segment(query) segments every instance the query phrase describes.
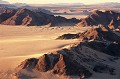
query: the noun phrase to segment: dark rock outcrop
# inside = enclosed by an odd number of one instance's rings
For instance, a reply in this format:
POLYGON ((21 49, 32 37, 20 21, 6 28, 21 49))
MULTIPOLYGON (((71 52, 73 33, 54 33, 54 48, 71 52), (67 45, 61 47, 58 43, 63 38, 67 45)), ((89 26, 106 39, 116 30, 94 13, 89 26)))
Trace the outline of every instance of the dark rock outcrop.
POLYGON ((76 34, 65 34, 61 36, 60 36, 57 38, 55 39, 75 39, 79 38, 80 34, 80 33, 76 34))
POLYGON ((79 23, 78 22, 77 26, 96 26, 101 25, 106 27, 109 26, 114 26, 115 29, 116 27, 120 26, 120 13, 118 13, 111 11, 101 11, 97 10, 95 11, 90 15, 84 19, 79 23))

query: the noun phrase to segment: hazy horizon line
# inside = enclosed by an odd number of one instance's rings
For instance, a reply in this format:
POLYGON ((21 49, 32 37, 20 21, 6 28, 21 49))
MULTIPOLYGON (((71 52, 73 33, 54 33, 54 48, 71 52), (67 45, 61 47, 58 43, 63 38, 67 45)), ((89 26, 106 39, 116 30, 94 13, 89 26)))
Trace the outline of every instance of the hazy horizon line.
POLYGON ((120 3, 120 2, 107 2, 95 3, 88 4, 82 3, 76 3, 78 2, 74 3, 30 3, 20 2, 16 2, 14 3, 8 3, 11 4, 17 4, 15 3, 24 4, 36 4, 36 5, 40 4, 44 5, 49 4, 56 4, 60 5, 65 4, 77 4, 90 5, 98 4, 109 3, 120 3))
POLYGON ((32 1, 34 0, 0 0, 1 1, 5 1, 10 3, 11 4, 19 3, 26 4, 82 4, 89 5, 94 4, 107 3, 120 3, 120 1, 118 0, 109 0, 111 1, 105 0, 99 0, 101 1, 97 0, 90 0, 92 1, 84 0, 77 0, 79 1, 73 0, 69 0, 71 1, 65 0, 56 0, 58 1, 54 0, 39 0, 41 1, 37 0, 32 1))

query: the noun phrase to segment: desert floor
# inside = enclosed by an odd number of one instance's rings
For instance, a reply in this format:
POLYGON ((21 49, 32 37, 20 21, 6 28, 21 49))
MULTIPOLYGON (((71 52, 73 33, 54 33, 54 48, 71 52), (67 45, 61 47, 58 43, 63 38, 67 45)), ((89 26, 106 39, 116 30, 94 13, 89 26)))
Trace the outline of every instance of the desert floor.
POLYGON ((45 26, 39 27, 34 26, 30 27, 22 26, 10 26, 0 25, 0 72, 6 71, 7 70, 11 70, 15 68, 22 61, 26 59, 27 58, 34 57, 38 57, 45 53, 52 51, 54 51, 60 49, 65 46, 69 44, 75 43, 79 41, 77 40, 54 40, 59 36, 66 33, 76 33, 85 31, 87 31, 85 30, 90 28, 83 28, 85 27, 80 28, 76 27, 49 27, 45 26))

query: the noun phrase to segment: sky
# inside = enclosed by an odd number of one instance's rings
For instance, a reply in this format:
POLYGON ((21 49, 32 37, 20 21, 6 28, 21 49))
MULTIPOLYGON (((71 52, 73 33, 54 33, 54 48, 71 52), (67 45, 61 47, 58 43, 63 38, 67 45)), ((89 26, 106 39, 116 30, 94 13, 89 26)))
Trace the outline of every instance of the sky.
POLYGON ((91 4, 101 3, 108 2, 119 2, 120 4, 120 0, 4 0, 2 1, 7 1, 11 3, 16 3, 17 2, 22 3, 35 4, 46 4, 53 3, 51 4, 58 3, 78 3, 91 4))

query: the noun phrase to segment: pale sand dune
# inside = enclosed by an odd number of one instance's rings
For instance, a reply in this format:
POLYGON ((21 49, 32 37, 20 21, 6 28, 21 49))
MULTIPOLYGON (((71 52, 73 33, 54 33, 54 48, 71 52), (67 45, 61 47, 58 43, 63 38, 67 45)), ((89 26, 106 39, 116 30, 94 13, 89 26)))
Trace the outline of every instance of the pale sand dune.
POLYGON ((67 41, 57 40, 45 40, 31 39, 24 39, 26 40, 20 39, 16 39, 18 40, 6 40, 2 41, 4 42, 0 41, 0 52, 1 56, 0 57, 9 56, 23 56, 27 55, 36 54, 49 51, 50 50, 52 50, 57 49, 69 44, 77 42, 75 41, 77 40, 74 40, 70 41, 72 40, 67 41))

